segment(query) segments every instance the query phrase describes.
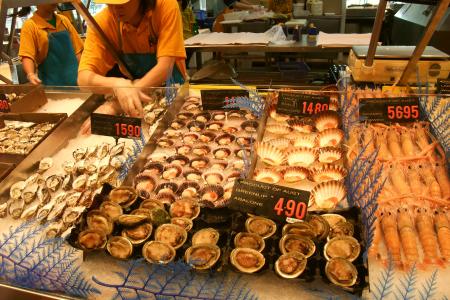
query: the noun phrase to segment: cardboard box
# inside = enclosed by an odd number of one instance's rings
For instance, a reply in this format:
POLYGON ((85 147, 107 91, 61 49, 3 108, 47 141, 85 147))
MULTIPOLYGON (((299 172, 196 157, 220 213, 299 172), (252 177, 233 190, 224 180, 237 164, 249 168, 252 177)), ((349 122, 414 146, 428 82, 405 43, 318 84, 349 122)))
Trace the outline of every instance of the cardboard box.
POLYGON ((43 88, 30 85, 0 85, 0 94, 9 94, 14 93, 18 95, 24 94, 20 98, 12 103, 7 110, 2 110, 3 112, 20 113, 32 112, 35 111, 48 102, 48 101, 43 88))

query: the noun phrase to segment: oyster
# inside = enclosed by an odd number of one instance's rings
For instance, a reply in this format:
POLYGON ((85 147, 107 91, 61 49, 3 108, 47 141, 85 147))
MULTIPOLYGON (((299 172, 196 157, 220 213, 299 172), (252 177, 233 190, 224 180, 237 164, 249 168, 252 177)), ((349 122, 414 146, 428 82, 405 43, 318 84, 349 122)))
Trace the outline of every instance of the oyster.
POLYGON ((264 250, 265 244, 264 240, 258 235, 253 233, 241 232, 235 236, 234 240, 234 244, 236 248, 250 248, 260 252, 264 250))
POLYGON ((317 239, 321 240, 325 239, 328 235, 329 233, 330 227, 326 219, 319 215, 316 215, 310 214, 307 221, 312 227, 314 232, 317 239))
POLYGON ((82 195, 82 193, 80 192, 68 192, 66 195, 65 199, 67 206, 72 207, 78 206, 77 205, 82 195))
POLYGON ((78 243, 83 250, 93 250, 100 249, 104 248, 107 242, 107 239, 105 233, 101 231, 92 229, 88 229, 79 233, 78 238, 78 243))
POLYGON ((171 224, 173 224, 179 226, 183 228, 188 232, 192 229, 193 225, 193 221, 191 219, 183 217, 176 217, 171 219, 171 224))
POLYGON ((179 199, 171 204, 170 209, 170 216, 173 217, 184 217, 192 219, 196 218, 199 214, 200 212, 200 208, 197 202, 190 199, 179 199))
POLYGON ((8 206, 8 202, 6 202, 1 204, 0 205, 0 218, 3 218, 7 216, 8 206))
POLYGON ((53 159, 49 157, 45 157, 40 161, 39 166, 38 168, 40 172, 44 172, 50 169, 53 165, 53 159))
POLYGON ((77 161, 78 161, 82 160, 85 156, 87 152, 87 149, 85 148, 80 148, 76 149, 73 153, 73 158, 77 161))
POLYGON ((209 269, 215 265, 219 259, 221 251, 219 247, 215 245, 205 244, 200 244, 198 245, 192 246, 187 249, 185 253, 185 259, 186 263, 190 265, 195 269, 200 270, 204 270, 209 269))
POLYGON ((313 228, 309 223, 302 221, 290 224, 285 224, 282 230, 282 234, 283 236, 287 234, 294 234, 298 235, 312 239, 316 236, 315 232, 313 228))
POLYGON ((109 217, 109 219, 114 221, 117 220, 118 217, 123 214, 123 212, 122 207, 118 204, 114 202, 110 201, 105 201, 101 203, 100 207, 100 211, 109 217))
POLYGON ((45 234, 47 238, 54 238, 59 235, 65 230, 64 226, 62 222, 53 222, 49 224, 45 230, 45 234))
POLYGON ((97 187, 98 181, 99 181, 98 176, 97 174, 91 174, 93 175, 89 176, 86 182, 86 186, 89 188, 94 189, 97 187))
MULTIPOLYGON (((85 161, 85 172, 90 175, 96 173, 97 173, 99 166, 99 159, 98 161, 95 157, 94 159, 86 160, 85 161)), ((109 162, 108 163, 109 165, 109 162)))
POLYGON ((72 174, 67 174, 63 177, 63 181, 61 187, 63 190, 68 191, 72 189, 73 179, 73 178, 72 174))
POLYGON ((119 259, 124 259, 129 258, 132 254, 133 250, 133 246, 131 242, 126 238, 119 236, 114 236, 110 238, 109 238, 106 246, 107 250, 110 254, 112 256, 119 259))
POLYGON ((83 174, 86 170, 86 161, 84 160, 80 160, 76 162, 74 166, 74 170, 76 174, 83 174))
POLYGON ((294 234, 287 234, 282 237, 279 243, 280 250, 283 254, 292 252, 296 251, 301 253, 307 258, 313 255, 316 249, 314 242, 309 238, 294 234))
POLYGON ((10 189, 10 197, 15 200, 20 199, 22 194, 23 189, 26 187, 26 182, 24 181, 20 181, 13 184, 10 189))
POLYGON ((175 257, 176 253, 175 249, 171 246, 165 243, 156 241, 150 241, 145 243, 142 249, 142 255, 148 262, 153 263, 162 264, 166 264, 172 261, 175 257))
POLYGON ((39 203, 35 203, 29 206, 25 209, 23 211, 20 217, 22 219, 29 219, 33 217, 36 213, 39 207, 39 203))
POLYGON ((99 210, 92 210, 87 214, 86 221, 87 225, 89 229, 94 229, 102 232, 106 235, 108 235, 112 233, 113 229, 113 225, 112 221, 108 218, 108 216, 99 210))
POLYGON ((130 240, 133 245, 139 245, 149 238, 151 234, 153 229, 152 224, 148 223, 144 223, 133 227, 122 230, 122 236, 125 237, 130 240))
POLYGON ((67 207, 64 212, 62 216, 62 220, 64 224, 74 224, 79 218, 86 208, 81 206, 77 206, 79 207, 67 207))
POLYGON ((72 188, 77 191, 82 191, 85 189, 88 178, 88 175, 85 174, 80 176, 76 178, 75 178, 72 184, 72 188))
POLYGON ((100 160, 101 159, 105 157, 109 154, 110 148, 110 144, 106 143, 102 143, 98 148, 97 152, 97 156, 100 160))
POLYGON ((276 223, 271 220, 266 218, 254 216, 247 219, 245 223, 245 227, 247 231, 247 232, 254 233, 260 236, 264 239, 265 239, 273 235, 276 231, 276 223))
POLYGON ((124 208, 127 208, 133 204, 136 200, 137 199, 137 195, 136 191, 132 188, 123 186, 124 187, 119 187, 112 190, 109 195, 109 200, 116 203, 120 205, 124 208))
POLYGON ((148 220, 148 216, 147 215, 127 214, 122 214, 124 215, 120 215, 117 219, 117 223, 122 224, 120 225, 131 227, 136 226, 148 220))
POLYGON ((186 230, 185 230, 179 226, 172 224, 163 224, 156 229, 155 236, 155 240, 158 241, 165 243, 171 246, 175 249, 177 249, 183 245, 186 242, 187 238, 187 234, 186 230))
MULTIPOLYGON (((98 161, 97 166, 99 175, 101 175, 106 174, 110 167, 110 164, 113 168, 114 167, 111 163, 112 158, 109 155, 98 161)), ((115 156, 114 158, 116 158, 115 156)))
POLYGON ((232 251, 230 255, 230 259, 231 263, 235 268, 244 273, 254 273, 260 270, 265 264, 265 259, 263 255, 259 252, 253 249, 247 248, 237 248, 232 251))
POLYGON ((63 182, 63 177, 59 175, 52 175, 46 178, 45 184, 48 189, 53 192, 56 192, 61 186, 63 182))
POLYGON ((353 286, 357 282, 358 273, 356 267, 352 263, 345 259, 341 258, 333 258, 328 261, 325 267, 325 273, 328 279, 334 284, 345 287, 353 286))
POLYGON ((60 217, 67 205, 66 202, 56 202, 52 209, 49 213, 47 217, 47 220, 54 220, 60 217))
POLYGON ((275 270, 278 275, 284 278, 296 278, 302 274, 306 267, 307 259, 301 252, 292 252, 281 255, 275 263, 275 270))
POLYGON ((123 142, 119 143, 118 143, 112 147, 111 148, 109 154, 112 157, 122 154, 125 148, 125 143, 123 142))
POLYGON ((355 238, 348 236, 338 236, 329 240, 326 244, 324 248, 324 255, 327 260, 338 257, 343 258, 351 262, 352 262, 359 256, 361 248, 359 242, 355 238))
POLYGON ((116 170, 119 170, 125 162, 126 161, 126 157, 122 155, 118 155, 120 156, 115 156, 110 159, 110 166, 116 170))
POLYGON ((210 228, 205 228, 196 232, 192 237, 192 245, 203 244, 211 244, 216 245, 219 240, 219 233, 216 229, 210 228))
POLYGON ((38 188, 39 190, 39 185, 36 183, 35 183, 27 186, 23 189, 21 197, 24 200, 25 204, 30 204, 35 198, 37 194, 38 188))

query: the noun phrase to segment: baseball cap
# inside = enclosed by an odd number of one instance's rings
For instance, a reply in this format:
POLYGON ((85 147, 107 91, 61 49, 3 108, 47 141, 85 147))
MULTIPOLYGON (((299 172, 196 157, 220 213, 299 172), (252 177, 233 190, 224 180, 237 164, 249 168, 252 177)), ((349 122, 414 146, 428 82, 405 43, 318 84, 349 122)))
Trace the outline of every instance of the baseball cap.
POLYGON ((94 0, 95 3, 100 4, 106 4, 119 5, 124 4, 130 1, 131 0, 94 0))

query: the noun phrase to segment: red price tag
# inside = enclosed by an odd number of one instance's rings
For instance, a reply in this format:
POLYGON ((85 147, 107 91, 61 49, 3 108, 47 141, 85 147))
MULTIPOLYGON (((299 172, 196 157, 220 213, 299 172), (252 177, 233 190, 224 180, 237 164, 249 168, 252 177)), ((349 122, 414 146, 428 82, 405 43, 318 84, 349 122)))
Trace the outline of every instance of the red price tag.
POLYGON ((295 218, 300 220, 304 219, 305 216, 307 211, 307 205, 303 202, 295 202, 297 201, 291 199, 286 201, 286 203, 284 198, 280 198, 276 204, 275 205, 273 210, 275 211, 278 216, 283 216, 289 218, 295 218))
POLYGON ((0 100, 0 111, 3 112, 9 112, 10 110, 10 106, 8 101, 6 100, 0 100))
POLYGON ((302 106, 303 112, 303 114, 316 114, 320 112, 325 111, 329 109, 329 104, 325 103, 321 103, 315 102, 317 103, 311 102, 305 102, 307 101, 303 102, 303 108, 302 106))
POLYGON ((141 134, 141 127, 136 125, 126 124, 115 123, 114 125, 116 130, 116 136, 121 137, 134 137, 139 138, 141 134))
POLYGON ((419 106, 417 105, 404 105, 406 106, 401 105, 397 106, 393 105, 388 105, 387 108, 387 115, 388 119, 393 120, 415 120, 419 118, 419 106))

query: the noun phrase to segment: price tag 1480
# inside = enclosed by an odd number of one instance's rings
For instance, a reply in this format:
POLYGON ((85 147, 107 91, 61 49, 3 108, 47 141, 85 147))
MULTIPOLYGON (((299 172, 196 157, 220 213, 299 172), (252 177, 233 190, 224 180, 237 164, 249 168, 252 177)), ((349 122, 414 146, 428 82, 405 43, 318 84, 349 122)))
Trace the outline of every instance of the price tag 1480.
POLYGON ((141 137, 141 124, 142 120, 139 118, 126 117, 94 113, 91 116, 91 132, 94 134, 110 136, 117 138, 132 138, 137 139, 141 137))
POLYGON ((297 93, 295 92, 280 92, 279 94, 276 112, 284 114, 299 116, 307 116, 319 113, 319 112, 329 110, 330 98, 331 97, 318 95, 297 93))

